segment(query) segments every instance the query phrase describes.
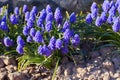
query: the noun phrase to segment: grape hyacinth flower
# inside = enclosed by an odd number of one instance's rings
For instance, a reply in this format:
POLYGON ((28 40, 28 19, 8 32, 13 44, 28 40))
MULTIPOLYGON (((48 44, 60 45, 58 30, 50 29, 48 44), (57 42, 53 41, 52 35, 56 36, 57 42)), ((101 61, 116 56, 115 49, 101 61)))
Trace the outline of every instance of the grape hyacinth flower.
POLYGON ((15 7, 14 12, 15 15, 19 15, 19 8, 17 7, 15 7))
POLYGON ((49 56, 51 55, 51 50, 44 44, 42 47, 41 44, 38 48, 38 52, 40 55, 44 55, 48 57, 49 56))
POLYGON ((36 18, 36 17, 34 12, 32 10, 30 13, 29 19, 33 20, 34 22, 36 18))
POLYGON ((40 13, 40 18, 43 20, 45 20, 47 14, 45 9, 43 9, 40 13))
POLYGON ((34 25, 34 24, 33 20, 29 19, 28 18, 27 25, 27 26, 29 29, 33 27, 34 25))
POLYGON ((48 13, 46 17, 46 22, 51 21, 52 23, 54 16, 53 18, 53 13, 48 13))
POLYGON ((117 10, 115 6, 114 7, 113 5, 109 11, 109 16, 111 14, 115 16, 116 14, 116 10, 117 10))
POLYGON ((67 46, 63 46, 65 47, 61 48, 61 53, 63 54, 67 54, 69 51, 67 46))
POLYGON ((117 9, 119 14, 120 14, 120 4, 117 9))
POLYGON ((112 27, 113 31, 115 32, 119 32, 120 30, 120 22, 118 17, 114 22, 113 26, 112 27))
POLYGON ((96 27, 97 26, 101 26, 102 24, 102 18, 98 16, 95 22, 96 27))
POLYGON ((98 10, 96 9, 94 9, 91 14, 92 19, 96 18, 98 14, 98 10))
POLYGON ((89 13, 86 17, 86 23, 90 24, 91 22, 92 24, 93 19, 92 21, 91 13, 89 13))
POLYGON ((9 31, 9 29, 6 23, 7 22, 2 21, 0 25, 0 29, 2 29, 4 31, 9 31))
POLYGON ((36 16, 38 12, 38 11, 36 6, 33 6, 31 12, 33 12, 36 16))
POLYGON ((24 47, 19 44, 18 43, 16 50, 19 54, 23 54, 24 52, 24 47))
POLYGON ((70 28, 70 25, 68 21, 66 20, 63 25, 63 31, 65 31, 65 30, 70 28))
POLYGON ((18 36, 17 39, 17 44, 23 46, 25 45, 25 43, 21 36, 18 36))
POLYGON ((23 7, 23 13, 26 13, 28 11, 28 7, 29 6, 25 5, 23 7))
POLYGON ((105 12, 102 12, 100 17, 101 17, 103 23, 105 23, 107 21, 107 17, 105 12))
POLYGON ((120 4, 120 0, 116 0, 115 7, 118 7, 120 4))
POLYGON ((8 37, 5 37, 4 40, 4 45, 7 47, 11 47, 13 44, 13 40, 8 37))
POLYGON ((37 26, 39 27, 43 27, 43 19, 41 17, 40 15, 37 21, 37 26))
POLYGON ((10 19, 11 23, 15 25, 15 24, 19 24, 17 23, 19 22, 17 17, 13 14, 10 16, 10 19))
POLYGON ((52 9, 50 5, 48 5, 47 4, 46 9, 47 14, 52 12, 52 9))
POLYGON ((6 22, 7 20, 6 15, 3 16, 1 21, 2 21, 6 22))
POLYGON ((62 22, 63 17, 62 16, 61 12, 59 8, 56 8, 54 15, 55 21, 59 24, 63 23, 62 22))
POLYGON ((72 45, 75 47, 79 45, 80 43, 80 38, 78 34, 75 34, 71 41, 72 45))
POLYGON ((56 39, 53 35, 52 38, 51 38, 48 46, 50 50, 53 50, 51 51, 55 50, 55 45, 56 39))
POLYGON ((119 17, 113 16, 112 21, 114 24, 114 21, 119 17))
POLYGON ((94 9, 98 9, 97 3, 95 2, 93 2, 91 6, 91 13, 94 9))
POLYGON ((33 41, 32 37, 30 36, 28 36, 26 41, 30 43, 33 41))
POLYGON ((76 16, 74 12, 70 15, 70 21, 71 23, 75 23, 76 21, 76 16))
POLYGON ((38 53, 41 55, 43 55, 44 51, 43 46, 41 44, 38 48, 38 53))
POLYGON ((29 33, 29 30, 27 26, 24 26, 23 31, 23 33, 26 37, 29 33))
POLYGON ((48 32, 50 32, 52 29, 52 22, 50 21, 48 21, 45 26, 45 30, 48 32))
POLYGON ((40 31, 37 31, 34 37, 33 38, 34 41, 38 43, 41 43, 43 41, 42 34, 41 36, 40 31))
POLYGON ((60 49, 59 50, 63 47, 62 46, 63 43, 61 39, 57 39, 55 45, 56 49, 60 49))
POLYGON ((109 2, 111 3, 109 4, 110 6, 110 8, 115 5, 114 1, 113 0, 109 2))
POLYGON ((30 31, 30 36, 34 37, 36 33, 36 32, 35 28, 31 28, 30 31))
POLYGON ((69 41, 72 35, 71 36, 71 32, 70 29, 66 29, 64 33, 63 32, 63 37, 64 39, 69 41))
POLYGON ((113 15, 111 13, 108 17, 107 22, 110 24, 112 24, 113 20, 113 15))
POLYGON ((25 14, 25 21, 29 20, 30 14, 31 13, 27 11, 25 14))
POLYGON ((43 47, 43 51, 44 51, 43 55, 47 56, 47 57, 51 55, 51 51, 44 43, 43 47))
POLYGON ((110 4, 108 0, 104 0, 103 5, 102 3, 102 8, 105 13, 107 13, 110 7, 110 4))

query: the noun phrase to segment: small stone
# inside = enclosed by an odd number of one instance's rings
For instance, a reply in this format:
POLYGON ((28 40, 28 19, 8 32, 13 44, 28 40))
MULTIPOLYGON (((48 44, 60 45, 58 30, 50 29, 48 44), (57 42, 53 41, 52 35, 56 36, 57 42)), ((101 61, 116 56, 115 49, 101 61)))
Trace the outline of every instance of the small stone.
POLYGON ((9 73, 12 73, 16 71, 17 69, 17 67, 12 65, 8 65, 7 67, 6 65, 6 69, 7 69, 9 73))
POLYGON ((109 74, 112 78, 114 75, 113 71, 109 71, 109 74))
POLYGON ((0 71, 0 80, 6 80, 7 76, 7 72, 3 72, 1 73, 0 71))
POLYGON ((103 75, 103 80, 110 80, 110 76, 108 72, 105 72, 103 75))
POLYGON ((90 75, 88 79, 89 80, 95 80, 96 79, 95 75, 90 75))
POLYGON ((65 76, 72 75, 73 72, 72 71, 71 67, 69 67, 65 69, 64 74, 65 76))
POLYGON ((120 74, 119 73, 115 73, 113 77, 116 78, 120 77, 120 74))
POLYGON ((61 59, 62 64, 65 64, 69 62, 68 58, 67 57, 63 57, 62 61, 61 59))
POLYGON ((0 74, 2 72, 6 72, 8 70, 5 68, 0 68, 0 74))
POLYGON ((62 70, 61 66, 58 66, 56 73, 58 75, 60 75, 62 71, 61 68, 62 70))
POLYGON ((94 51, 89 53, 92 58, 95 58, 100 56, 100 53, 98 51, 94 51))
POLYGON ((120 78, 115 79, 118 80, 120 80, 120 78))
POLYGON ((106 59, 103 63, 103 67, 109 70, 114 71, 114 67, 112 62, 111 61, 106 59))
POLYGON ((116 69, 118 69, 120 64, 119 61, 119 59, 115 58, 112 59, 114 65, 116 69))
POLYGON ((3 68, 5 65, 2 59, 0 57, 0 68, 3 68))
POLYGON ((85 75, 87 71, 87 69, 86 68, 82 68, 78 67, 77 69, 76 67, 76 71, 77 75, 75 75, 79 78, 83 78, 85 75))
POLYGON ((3 60, 6 65, 16 65, 16 60, 13 58, 6 56, 8 57, 3 58, 5 59, 3 60))
POLYGON ((12 73, 9 73, 8 76, 9 80, 26 80, 26 76, 22 73, 20 72, 16 72, 12 73))
POLYGON ((99 50, 102 55, 109 54, 113 51, 112 50, 110 47, 106 47, 102 48, 99 50))
POLYGON ((22 73, 27 74, 28 74, 29 71, 27 70, 23 70, 22 73))
POLYGON ((87 69, 89 73, 92 69, 94 69, 94 65, 92 64, 87 64, 87 69))
POLYGON ((28 69, 30 74, 31 74, 35 73, 35 69, 32 67, 31 67, 28 69))
POLYGON ((95 67, 102 67, 102 61, 103 61, 101 57, 99 57, 92 59, 92 60, 95 67))

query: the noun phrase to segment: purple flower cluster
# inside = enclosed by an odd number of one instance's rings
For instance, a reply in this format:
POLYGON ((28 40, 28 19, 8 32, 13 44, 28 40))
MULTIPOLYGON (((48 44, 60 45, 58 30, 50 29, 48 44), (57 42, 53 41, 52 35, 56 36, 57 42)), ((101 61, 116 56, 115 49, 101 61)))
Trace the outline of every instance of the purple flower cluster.
POLYGON ((107 24, 112 24, 112 28, 114 32, 116 32, 120 31, 120 26, 119 25, 120 21, 118 17, 116 16, 119 16, 120 12, 120 0, 113 1, 111 0, 112 1, 106 0, 104 0, 103 4, 102 5, 102 10, 103 10, 100 15, 99 17, 98 9, 99 10, 97 5, 94 1, 91 7, 91 13, 88 13, 87 17, 86 15, 86 23, 90 24, 91 23, 95 20, 95 25, 98 26, 102 26, 102 24, 109 23, 107 24))
POLYGON ((4 44, 6 47, 10 47, 13 46, 13 40, 8 37, 5 37, 4 40, 4 44))
MULTIPOLYGON (((74 31, 70 29, 71 24, 72 24, 76 23, 77 17, 76 19, 76 15, 73 11, 73 14, 72 12, 68 19, 67 18, 64 23, 63 20, 64 22, 63 18, 62 13, 60 9, 61 8, 56 8, 55 12, 53 12, 51 6, 49 5, 47 5, 45 9, 44 9, 39 12, 38 11, 36 6, 34 6, 33 5, 32 10, 29 10, 27 5, 24 5, 22 9, 22 13, 19 9, 19 7, 15 7, 14 12, 14 13, 10 15, 9 19, 11 23, 12 24, 8 25, 7 24, 6 18, 7 19, 6 15, 3 16, 1 21, 0 24, 0 29, 4 31, 9 31, 9 26, 11 30, 11 25, 15 25, 13 27, 14 29, 14 27, 19 30, 20 28, 20 31, 16 32, 15 35, 16 37, 17 35, 17 39, 16 44, 17 42, 16 51, 20 54, 24 54, 24 48, 25 46, 26 48, 28 44, 29 45, 35 44, 36 45, 38 49, 38 53, 41 55, 50 56, 53 52, 57 51, 62 53, 63 54, 67 54, 69 51, 69 46, 74 46, 74 49, 79 46, 80 42, 80 38, 78 34, 74 34, 74 31), (23 23, 20 22, 24 19, 25 22, 23 23), (22 34, 19 34, 21 30, 22 29, 22 34), (19 24, 21 25, 23 26, 19 26, 19 24), (21 16, 22 14, 22 18, 21 16), (26 43, 26 46, 25 45, 26 43)), ((8 37, 5 37, 4 40, 4 45, 7 47, 9 47, 13 45, 13 40, 8 37)), ((87 17, 89 18, 90 16, 92 20, 92 16, 91 15, 87 17)), ((89 19, 88 22, 90 21, 89 19)))
POLYGON ((16 50, 19 54, 23 54, 24 53, 24 49, 25 43, 21 36, 18 36, 17 39, 17 45, 16 50))

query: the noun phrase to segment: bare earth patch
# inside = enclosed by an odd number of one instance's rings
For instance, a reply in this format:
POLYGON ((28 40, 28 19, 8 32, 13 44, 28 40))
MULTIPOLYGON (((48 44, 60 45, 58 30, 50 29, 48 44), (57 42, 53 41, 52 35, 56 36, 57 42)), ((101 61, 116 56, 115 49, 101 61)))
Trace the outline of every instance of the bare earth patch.
MULTIPOLYGON (((75 63, 71 61, 67 58, 69 57, 64 57, 61 62, 61 63, 58 67, 56 74, 56 80, 120 80, 120 54, 116 53, 112 53, 114 49, 115 48, 108 47, 104 47, 106 48, 101 48, 101 49, 97 51, 89 52, 91 58, 85 62, 85 61, 80 58, 80 55, 74 55, 74 59, 75 59, 77 65, 73 64, 75 63)), ((32 65, 21 71, 17 71, 17 61, 13 58, 11 58, 7 56, 0 56, 0 80, 51 80, 53 74, 54 68, 50 70, 45 68, 45 67, 38 66, 32 65)))

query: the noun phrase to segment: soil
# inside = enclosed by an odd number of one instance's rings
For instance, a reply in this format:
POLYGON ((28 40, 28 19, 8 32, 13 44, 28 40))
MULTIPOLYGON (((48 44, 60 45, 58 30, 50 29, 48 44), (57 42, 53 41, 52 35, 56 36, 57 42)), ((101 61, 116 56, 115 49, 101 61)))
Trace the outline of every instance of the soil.
MULTIPOLYGON (((85 60, 82 57, 81 59, 81 55, 73 55, 74 61, 70 60, 71 59, 66 56, 64 56, 59 65, 56 72, 55 79, 56 80, 120 80, 120 54, 117 53, 119 52, 114 52, 115 48, 111 47, 105 47, 96 51, 88 52, 89 56, 89 59, 85 60)), ((54 73, 54 68, 50 69, 48 69, 42 66, 31 65, 26 68, 26 69, 19 71, 17 69, 17 61, 13 58, 6 56, 0 56, 0 80, 50 80, 52 79, 53 71, 54 73)))

